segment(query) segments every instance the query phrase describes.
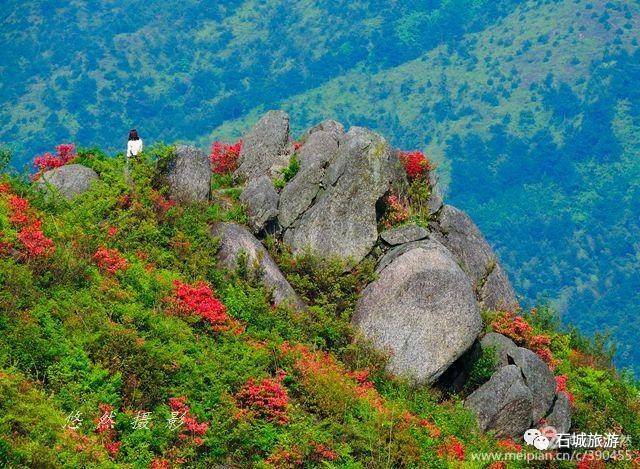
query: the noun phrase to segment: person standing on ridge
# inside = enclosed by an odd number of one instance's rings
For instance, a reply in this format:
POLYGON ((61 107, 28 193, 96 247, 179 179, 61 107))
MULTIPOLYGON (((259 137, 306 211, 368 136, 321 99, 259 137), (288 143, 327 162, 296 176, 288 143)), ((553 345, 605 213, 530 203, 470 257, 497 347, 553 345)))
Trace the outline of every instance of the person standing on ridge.
POLYGON ((131 129, 129 133, 126 155, 125 164, 125 181, 130 184, 131 159, 136 159, 143 149, 143 143, 138 134, 137 129, 131 129))

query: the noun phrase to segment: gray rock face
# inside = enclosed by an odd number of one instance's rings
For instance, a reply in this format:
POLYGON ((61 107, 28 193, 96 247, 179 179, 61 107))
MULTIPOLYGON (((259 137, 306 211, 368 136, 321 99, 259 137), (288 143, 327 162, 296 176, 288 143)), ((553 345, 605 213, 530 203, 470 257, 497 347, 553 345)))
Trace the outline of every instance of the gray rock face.
POLYGON ((391 249, 379 259, 376 268, 376 272, 379 273, 398 257, 411 250, 420 247, 427 249, 433 249, 441 251, 442 255, 448 257, 452 257, 451 253, 441 244, 437 241, 432 239, 423 239, 425 240, 415 241, 395 246, 391 249))
POLYGON ((480 297, 485 308, 495 310, 512 309, 517 303, 515 293, 506 273, 503 269, 500 264, 496 263, 482 285, 480 292, 480 297))
POLYGON ((522 347, 508 350, 507 355, 520 370, 523 376, 525 385, 531 390, 532 394, 535 398, 532 410, 532 418, 533 422, 537 422, 548 413, 554 401, 556 390, 556 384, 554 375, 545 362, 536 354, 530 350, 522 347))
MULTIPOLYGON (((490 347, 497 351, 499 362, 497 367, 503 367, 509 365, 514 366, 520 371, 524 385, 530 390, 534 400, 530 409, 531 413, 530 419, 534 424, 538 422, 550 412, 555 413, 554 420, 556 424, 549 422, 550 425, 565 428, 561 425, 570 425, 570 407, 561 401, 567 396, 561 396, 562 392, 556 395, 556 382, 553 373, 545 362, 536 354, 530 350, 516 345, 512 340, 503 335, 495 333, 488 333, 481 339, 480 344, 483 349, 490 347)), ((512 436, 522 436, 516 434, 512 436)))
POLYGON ((183 203, 189 203, 206 201, 210 199, 211 193, 211 170, 209 158, 203 151, 191 146, 178 146, 173 157, 168 166, 167 178, 169 186, 169 195, 172 200, 183 203))
POLYGON ((487 308, 500 306, 509 309, 517 304, 514 291, 506 275, 498 263, 495 254, 477 227, 467 214, 449 205, 444 205, 440 211, 438 220, 439 240, 453 253, 463 269, 469 276, 478 290, 479 301, 487 308))
POLYGON ((552 411, 545 420, 547 420, 547 424, 554 427, 558 433, 567 433, 571 427, 571 419, 570 402, 568 396, 563 392, 558 392, 552 411))
POLYGON ((98 179, 98 175, 94 170, 79 164, 69 164, 45 172, 36 183, 39 188, 46 191, 51 195, 59 194, 69 200, 75 196, 83 193, 89 190, 92 182, 98 179))
POLYGON ((325 170, 321 164, 314 165, 300 170, 292 180, 285 186, 280 195, 279 217, 280 226, 284 229, 289 228, 312 204, 321 189, 321 184, 325 170))
POLYGON ((413 224, 409 224, 390 229, 381 233, 380 236, 385 242, 393 246, 416 241, 426 238, 428 235, 428 231, 423 227, 413 224))
POLYGON ((284 239, 291 247, 294 253, 299 253, 308 248, 313 252, 321 253, 326 256, 335 256, 352 259, 353 264, 359 263, 371 250, 378 238, 376 215, 376 203, 388 190, 395 168, 399 163, 384 138, 368 130, 354 127, 347 134, 334 159, 325 172, 323 179, 324 192, 318 196, 315 202, 304 214, 285 234, 284 239))
POLYGON ((340 123, 334 120, 328 119, 323 121, 311 128, 306 131, 302 138, 304 140, 308 139, 310 135, 316 132, 322 131, 330 133, 338 142, 344 134, 344 126, 340 123))
POLYGON ((289 139, 289 115, 282 111, 268 111, 243 138, 243 144, 238 163, 238 167, 234 174, 235 179, 244 178, 248 180, 265 175, 274 178, 279 171, 288 165, 290 154, 288 149, 289 139))
POLYGON ((338 142, 337 137, 330 132, 322 130, 320 130, 311 134, 302 146, 298 149, 298 156, 300 163, 300 170, 302 171, 316 165, 324 166, 331 160, 338 150, 338 142))
POLYGON ((274 304, 279 305, 284 303, 296 308, 302 309, 306 307, 285 278, 260 242, 246 228, 233 223, 219 222, 212 226, 211 235, 220 238, 220 247, 217 256, 222 266, 231 270, 236 269, 243 253, 246 257, 247 267, 256 271, 267 288, 271 290, 274 304))
POLYGON ((522 436, 526 430, 530 428, 532 424, 531 418, 534 400, 532 393, 525 383, 517 366, 510 365, 502 368, 492 376, 490 380, 475 391, 466 399, 464 406, 474 411, 477 415, 480 429, 484 431, 493 430, 500 436, 522 436))
POLYGON ((377 348, 391 353, 389 369, 392 373, 410 377, 420 383, 429 383, 435 380, 461 355, 471 346, 480 332, 481 320, 469 280, 444 248, 439 249, 434 241, 432 245, 415 248, 399 256, 382 270, 379 278, 364 289, 352 319, 353 323, 377 348))
POLYGON ((278 214, 278 205, 279 197, 275 189, 271 180, 268 176, 262 176, 249 181, 239 200, 247 206, 247 212, 251 229, 256 233, 260 233, 264 231, 272 231, 273 224, 278 214))
POLYGON ((517 348, 517 345, 509 338, 501 334, 492 332, 486 334, 480 341, 480 345, 482 349, 493 348, 497 354, 498 364, 501 367, 509 364, 508 352, 517 348))

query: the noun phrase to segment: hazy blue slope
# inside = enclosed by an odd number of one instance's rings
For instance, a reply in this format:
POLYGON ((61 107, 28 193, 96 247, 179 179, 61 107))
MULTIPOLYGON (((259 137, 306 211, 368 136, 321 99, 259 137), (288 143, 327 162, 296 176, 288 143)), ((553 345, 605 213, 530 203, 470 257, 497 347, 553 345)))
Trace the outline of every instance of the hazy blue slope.
POLYGON ((375 0, 339 0, 330 2, 270 0, 237 0, 218 2, 202 2, 194 0, 108 1, 84 0, 68 1, 36 0, 29 2, 6 0, 0 6, 0 141, 15 148, 18 165, 32 159, 35 154, 63 141, 120 149, 129 126, 137 126, 148 139, 191 140, 207 133, 226 120, 236 118, 258 105, 270 106, 277 101, 319 85, 352 69, 357 64, 373 72, 418 56, 422 51, 471 30, 478 30, 513 7, 517 0, 424 0, 416 2, 392 3, 375 0))

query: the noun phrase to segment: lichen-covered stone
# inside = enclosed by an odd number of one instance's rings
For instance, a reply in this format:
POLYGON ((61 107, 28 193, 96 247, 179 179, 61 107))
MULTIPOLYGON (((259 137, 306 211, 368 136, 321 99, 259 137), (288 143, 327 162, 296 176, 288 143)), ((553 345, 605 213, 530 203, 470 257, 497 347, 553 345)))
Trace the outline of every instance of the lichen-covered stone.
POLYGON ((301 309, 307 307, 293 289, 263 246, 246 228, 231 222, 218 222, 212 226, 211 235, 220 238, 220 246, 217 256, 222 266, 231 270, 238 268, 238 263, 244 260, 246 268, 256 273, 272 293, 272 299, 275 305, 286 304, 301 309))
POLYGON ((76 196, 85 192, 90 189, 92 183, 98 179, 98 175, 94 170, 79 164, 69 164, 45 172, 38 180, 36 184, 41 189, 47 192, 48 195, 60 194, 65 198, 69 200, 76 196))
POLYGON ((481 431, 493 430, 499 437, 521 437, 524 433, 533 423, 531 418, 534 399, 532 392, 525 384, 519 368, 514 365, 509 365, 502 368, 492 376, 490 380, 468 396, 464 405, 476 413, 481 431))
POLYGON ((167 179, 169 187, 169 195, 171 199, 181 203, 201 202, 210 200, 211 194, 211 173, 210 161, 208 157, 203 151, 192 146, 178 146, 167 166, 167 179))
POLYGON ((396 258, 380 272, 380 277, 365 288, 356 306, 352 321, 359 331, 379 349, 390 353, 389 370, 396 374, 409 377, 420 383, 430 383, 437 379, 445 370, 473 344, 481 329, 481 319, 469 280, 446 250, 434 244, 425 245, 412 249, 396 258))
POLYGON ((234 178, 250 180, 265 175, 272 178, 277 177, 279 171, 288 166, 290 155, 289 115, 282 111, 268 111, 243 138, 243 145, 238 161, 238 167, 234 173, 234 178))
POLYGON ((376 212, 376 203, 387 191, 393 178, 393 173, 397 159, 384 138, 366 129, 354 127, 345 135, 344 142, 325 172, 322 183, 324 190, 316 199, 314 203, 285 234, 284 239, 291 247, 294 253, 299 253, 307 249, 328 257, 335 256, 351 259, 352 264, 357 264, 368 254, 378 239, 376 212))
POLYGON ((278 207, 279 197, 270 178, 266 175, 251 180, 248 182, 239 200, 246 205, 250 226, 254 233, 269 232, 274 231, 274 224, 278 215, 278 207))

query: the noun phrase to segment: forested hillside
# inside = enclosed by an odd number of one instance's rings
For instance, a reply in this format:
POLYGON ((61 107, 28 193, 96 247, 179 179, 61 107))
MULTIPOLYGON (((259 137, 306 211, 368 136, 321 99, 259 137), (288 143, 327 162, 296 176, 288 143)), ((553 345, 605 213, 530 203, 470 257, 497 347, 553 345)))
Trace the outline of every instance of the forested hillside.
POLYGON ((286 108, 299 131, 325 117, 380 130, 398 145, 423 149, 437 162, 455 204, 469 212, 499 252, 518 292, 528 301, 549 298, 557 304, 565 321, 577 324, 587 333, 610 327, 619 346, 618 364, 639 366, 640 352, 634 349, 640 328, 639 183, 640 164, 639 113, 640 55, 636 38, 640 20, 639 2, 615 0, 509 1, 427 0, 400 5, 368 0, 328 2, 231 1, 209 4, 193 1, 54 2, 9 0, 0 5, 0 77, 0 141, 12 147, 17 167, 58 143, 96 144, 118 151, 130 126, 138 127, 147 141, 200 140, 203 146, 220 137, 235 138, 267 108, 286 108))
POLYGON ((0 140, 14 144, 20 164, 65 139, 118 150, 129 126, 138 125, 148 138, 170 141, 180 138, 187 140, 206 134, 225 121, 239 117, 258 104, 267 108, 277 101, 319 85, 354 68, 377 70, 398 65, 445 41, 452 41, 468 31, 482 29, 487 23, 511 10, 516 2, 510 0, 497 3, 488 0, 420 1, 401 6, 370 0, 323 2, 272 0, 267 2, 252 0, 214 2, 153 0, 149 2, 130 0, 118 2, 40 0, 32 2, 9 0, 0 5, 2 23, 0 57, 1 89, 0 140))

